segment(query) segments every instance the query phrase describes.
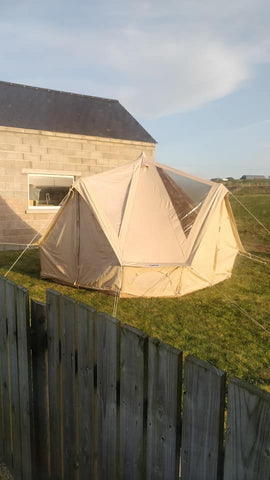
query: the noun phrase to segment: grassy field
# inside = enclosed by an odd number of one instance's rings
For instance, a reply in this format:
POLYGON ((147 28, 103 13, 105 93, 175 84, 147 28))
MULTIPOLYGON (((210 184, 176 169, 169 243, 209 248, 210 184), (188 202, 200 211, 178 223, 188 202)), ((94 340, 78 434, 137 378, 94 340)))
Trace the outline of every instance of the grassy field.
MULTIPOLYGON (((233 304, 238 304, 253 318, 270 330, 270 294, 270 264, 269 235, 250 218, 232 197, 232 204, 243 243, 249 251, 253 251, 265 259, 267 263, 261 263, 239 256, 234 267, 232 278, 214 287, 177 299, 119 299, 117 316, 122 322, 130 324, 183 350, 184 354, 193 354, 227 371, 229 376, 237 376, 270 391, 270 337, 249 318, 241 314, 233 304)), ((27 252, 9 275, 10 279, 28 288, 32 298, 44 301, 47 288, 51 288, 91 305, 98 310, 112 315, 114 301, 114 297, 99 293, 59 285, 39 278, 39 259, 37 250, 27 252)), ((266 187, 266 191, 259 193, 250 189, 236 192, 238 198, 270 229, 270 195, 266 187)), ((0 252, 0 274, 4 274, 18 255, 18 252, 0 252)))
POLYGON ((269 234, 256 222, 252 216, 248 214, 238 202, 237 199, 257 218, 270 230, 270 179, 254 183, 250 181, 233 181, 226 184, 227 187, 236 198, 236 200, 232 195, 230 198, 233 209, 242 241, 246 249, 250 251, 270 253, 270 241, 269 234))

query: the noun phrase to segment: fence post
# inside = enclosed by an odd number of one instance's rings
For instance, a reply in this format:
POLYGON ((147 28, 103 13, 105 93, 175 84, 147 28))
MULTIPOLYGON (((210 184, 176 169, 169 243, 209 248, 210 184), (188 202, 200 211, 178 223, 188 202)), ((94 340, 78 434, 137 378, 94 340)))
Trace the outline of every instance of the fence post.
POLYGON ((45 480, 49 478, 49 424, 48 397, 48 374, 47 351, 47 337, 46 314, 46 305, 42 303, 32 300, 31 303, 31 329, 32 351, 33 392, 33 420, 34 424, 33 447, 33 464, 34 478, 45 480))

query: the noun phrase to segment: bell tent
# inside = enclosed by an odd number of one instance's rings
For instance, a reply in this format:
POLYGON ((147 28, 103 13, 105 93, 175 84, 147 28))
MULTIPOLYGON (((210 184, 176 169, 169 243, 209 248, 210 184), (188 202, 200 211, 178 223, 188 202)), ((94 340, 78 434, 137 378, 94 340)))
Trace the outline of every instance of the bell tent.
POLYGON ((41 265, 41 276, 61 283, 93 289, 117 293, 121 296, 139 296, 152 297, 181 296, 217 283, 230 277, 237 253, 243 250, 228 199, 228 191, 223 185, 200 179, 164 165, 145 159, 143 155, 138 160, 115 169, 88 177, 82 177, 74 184, 61 208, 46 232, 39 242, 41 265))

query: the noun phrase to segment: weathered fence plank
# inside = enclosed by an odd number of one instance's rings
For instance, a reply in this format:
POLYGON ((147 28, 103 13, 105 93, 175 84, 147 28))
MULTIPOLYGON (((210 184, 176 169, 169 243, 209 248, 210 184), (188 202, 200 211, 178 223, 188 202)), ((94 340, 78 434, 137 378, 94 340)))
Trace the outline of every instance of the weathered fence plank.
MULTIPOLYGON (((2 378, 1 356, 1 354, 0 353, 0 457, 3 458, 4 452, 4 410, 3 397, 2 378)), ((0 350, 1 348, 1 340, 0 342, 0 350)), ((0 305, 0 310, 1 308, 1 303, 0 305)), ((1 293, 0 295, 1 297, 1 293)))
POLYGON ((11 434, 10 404, 10 392, 9 377, 8 354, 7 329, 6 318, 6 279, 1 277, 0 280, 0 344, 1 366, 2 397, 3 406, 2 407, 2 412, 3 432, 2 436, 3 442, 3 453, 5 460, 11 468, 12 466, 11 434))
POLYGON ((117 446, 118 432, 118 420, 117 397, 119 377, 119 321, 104 314, 98 314, 96 330, 97 332, 97 410, 98 432, 98 480, 118 480, 118 450, 117 446))
POLYGON ((79 479, 94 479, 94 460, 96 448, 96 442, 94 424, 94 419, 96 411, 94 384, 94 370, 95 366, 94 351, 94 320, 95 310, 85 305, 80 304, 77 311, 78 331, 78 342, 77 346, 78 352, 78 419, 79 441, 79 479))
POLYGON ((225 373, 207 363, 193 357, 187 357, 185 364, 184 389, 183 419, 181 468, 182 480, 216 480, 220 478, 221 472, 223 445, 224 408, 225 388, 225 373))
POLYGON ((32 480, 32 462, 33 458, 32 453, 32 389, 30 348, 29 327, 29 297, 28 290, 18 286, 16 291, 17 305, 17 329, 18 351, 19 379, 20 414, 21 447, 22 467, 22 476, 23 480, 32 480))
POLYGON ((61 427, 62 419, 62 415, 60 398, 61 390, 60 365, 60 340, 59 336, 60 320, 60 301, 61 295, 57 292, 51 290, 47 290, 47 297, 46 301, 47 307, 47 325, 48 347, 48 376, 49 398, 50 433, 50 458, 51 476, 52 480, 61 480, 62 476, 62 431, 61 427))
POLYGON ((155 339, 150 339, 149 344, 148 377, 148 403, 147 426, 147 480, 178 480, 179 474, 180 441, 181 431, 181 398, 182 376, 182 352, 155 339))
POLYGON ((8 337, 9 357, 10 379, 11 416, 12 431, 12 435, 13 471, 16 478, 21 478, 21 430, 20 407, 19 382, 18 352, 17 349, 17 329, 16 306, 16 287, 14 283, 7 281, 6 286, 6 311, 7 315, 8 337))
POLYGON ((124 480, 140 480, 145 477, 145 453, 146 441, 145 437, 146 429, 146 411, 147 377, 146 371, 147 361, 147 335, 132 327, 124 325, 121 326, 120 343, 120 448, 119 457, 120 467, 119 478, 124 480))
POLYGON ((3 319, 5 312, 5 284, 1 276, 0 277, 0 454, 1 458, 3 458, 4 452, 4 413, 3 392, 2 371, 1 358, 2 356, 1 343, 2 330, 1 332, 2 327, 3 319))
POLYGON ((46 313, 46 305, 42 303, 32 300, 31 305, 31 321, 32 343, 32 365, 33 387, 33 409, 34 433, 34 448, 35 466, 38 467, 38 471, 34 470, 35 476, 42 480, 48 480, 50 471, 49 464, 49 448, 50 444, 49 437, 49 420, 48 397, 48 375, 47 352, 47 336, 46 313))
POLYGON ((77 407, 75 395, 75 324, 76 320, 75 315, 75 311, 76 301, 66 297, 61 297, 60 303, 61 309, 61 346, 62 368, 62 398, 63 420, 63 459, 64 469, 63 476, 72 480, 76 480, 77 469, 76 432, 76 411, 77 407))
POLYGON ((270 395, 242 381, 235 378, 229 382, 228 403, 228 409, 225 456, 224 480, 266 480, 270 478, 270 395))

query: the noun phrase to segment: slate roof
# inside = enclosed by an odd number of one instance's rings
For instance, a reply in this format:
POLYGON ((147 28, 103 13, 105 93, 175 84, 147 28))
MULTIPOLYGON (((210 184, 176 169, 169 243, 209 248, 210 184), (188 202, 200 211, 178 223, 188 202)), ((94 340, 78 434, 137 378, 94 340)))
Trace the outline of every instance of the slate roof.
POLYGON ((150 135, 117 100, 108 99, 41 88, 0 81, 0 125, 5 126, 65 133, 95 136, 152 143, 157 143, 150 135))

